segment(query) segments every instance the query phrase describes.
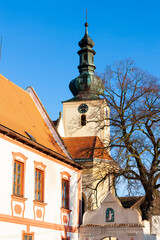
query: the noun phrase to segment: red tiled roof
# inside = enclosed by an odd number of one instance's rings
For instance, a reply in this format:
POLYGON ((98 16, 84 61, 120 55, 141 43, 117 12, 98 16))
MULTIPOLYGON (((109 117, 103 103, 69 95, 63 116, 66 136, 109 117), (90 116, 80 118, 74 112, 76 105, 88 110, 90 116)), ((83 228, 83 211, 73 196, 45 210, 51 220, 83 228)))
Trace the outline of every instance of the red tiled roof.
POLYGON ((46 124, 42 116, 31 97, 27 92, 16 85, 1 75, 0 76, 0 124, 20 134, 25 137, 30 138, 25 132, 27 132, 35 138, 36 142, 62 155, 66 156, 62 149, 57 143, 54 138, 46 124))
POLYGON ((109 160, 113 160, 112 159, 108 153, 107 149, 105 148, 102 142, 98 136, 89 136, 87 137, 69 137, 63 138, 63 140, 69 151, 71 155, 74 159, 89 158, 97 158, 109 160))

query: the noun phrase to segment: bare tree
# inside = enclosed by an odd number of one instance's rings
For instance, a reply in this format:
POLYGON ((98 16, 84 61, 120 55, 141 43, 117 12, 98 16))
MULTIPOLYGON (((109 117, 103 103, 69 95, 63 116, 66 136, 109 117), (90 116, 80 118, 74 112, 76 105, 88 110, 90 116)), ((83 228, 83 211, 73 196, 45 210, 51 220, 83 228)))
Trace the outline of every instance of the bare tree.
POLYGON ((109 118, 111 130, 110 146, 109 146, 114 155, 114 160, 117 160, 120 166, 120 172, 116 173, 116 177, 123 176, 127 179, 129 183, 135 187, 140 183, 144 190, 145 194, 145 198, 141 205, 142 217, 144 219, 149 220, 151 213, 156 192, 160 186, 160 84, 159 80, 148 73, 143 71, 136 67, 133 61, 129 60, 117 62, 111 66, 108 65, 104 73, 101 77, 104 82, 105 89, 103 97, 105 98, 107 103, 111 110, 111 113, 109 118))

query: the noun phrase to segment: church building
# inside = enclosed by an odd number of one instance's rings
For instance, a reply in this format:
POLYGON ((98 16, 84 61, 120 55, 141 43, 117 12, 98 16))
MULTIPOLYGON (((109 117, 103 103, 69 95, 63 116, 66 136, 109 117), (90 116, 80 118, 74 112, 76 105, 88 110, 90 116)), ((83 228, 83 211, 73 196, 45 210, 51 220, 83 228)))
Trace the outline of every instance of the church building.
POLYGON ((110 110, 105 99, 103 98, 104 88, 103 81, 94 73, 95 69, 94 60, 95 51, 93 50, 94 44, 93 40, 89 37, 88 30, 88 23, 85 23, 85 34, 79 43, 80 50, 78 51, 79 59, 79 76, 71 81, 69 85, 70 90, 73 94, 73 98, 63 102, 63 118, 61 112, 56 126, 66 146, 75 162, 83 164, 82 175, 82 212, 83 218, 82 223, 79 229, 79 240, 160 240, 160 232, 159 228, 160 218, 160 207, 159 211, 156 206, 160 206, 159 197, 155 203, 153 214, 150 221, 142 221, 140 205, 143 200, 143 196, 126 198, 115 198, 114 173, 119 170, 118 164, 111 158, 109 145, 110 139, 110 121, 109 123, 110 110))

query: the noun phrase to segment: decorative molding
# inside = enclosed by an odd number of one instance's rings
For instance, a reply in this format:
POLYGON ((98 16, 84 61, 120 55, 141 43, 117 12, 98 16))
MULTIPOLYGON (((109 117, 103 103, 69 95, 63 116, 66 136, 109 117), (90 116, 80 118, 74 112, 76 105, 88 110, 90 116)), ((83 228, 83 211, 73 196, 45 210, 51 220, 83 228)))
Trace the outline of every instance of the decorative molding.
POLYGON ((42 207, 47 205, 49 203, 40 202, 42 201, 33 200, 33 202, 35 205, 36 206, 42 207))
POLYGON ((26 156, 19 152, 12 152, 13 158, 15 160, 21 161, 21 162, 25 163, 28 158, 26 156))
POLYGON ((64 171, 65 172, 60 172, 61 176, 61 178, 65 179, 69 181, 70 181, 70 178, 71 176, 68 172, 64 171))
POLYGON ((20 196, 14 195, 12 193, 11 197, 13 201, 14 200, 20 202, 24 202, 29 199, 27 198, 25 198, 20 196))
POLYGON ((34 200, 33 201, 33 205, 34 219, 35 220, 43 221, 44 223, 45 210, 45 206, 48 204, 46 203, 34 200))
POLYGON ((0 221, 12 223, 17 224, 24 225, 28 226, 26 225, 42 228, 52 229, 54 230, 65 231, 74 233, 78 233, 78 228, 76 227, 69 226, 65 226, 61 224, 59 224, 48 222, 44 222, 27 218, 22 218, 21 221, 19 217, 4 214, 0 214, 0 221))
POLYGON ((34 161, 34 165, 36 169, 37 168, 43 171, 45 171, 46 165, 45 165, 41 162, 34 161))
POLYGON ((28 199, 26 198, 14 195, 11 195, 11 208, 12 216, 16 216, 24 218, 25 206, 25 201, 28 199))

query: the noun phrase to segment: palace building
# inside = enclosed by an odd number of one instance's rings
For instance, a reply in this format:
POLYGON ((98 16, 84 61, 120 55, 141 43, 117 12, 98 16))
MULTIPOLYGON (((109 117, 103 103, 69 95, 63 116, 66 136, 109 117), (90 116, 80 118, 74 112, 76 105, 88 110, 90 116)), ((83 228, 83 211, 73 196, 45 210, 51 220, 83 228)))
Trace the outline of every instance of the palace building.
POLYGON ((30 87, 25 91, 1 75, 0 76, 0 138, 1 160, 0 189, 1 189, 0 206, 0 239, 17 240, 35 240, 54 239, 65 240, 73 239, 78 240, 78 227, 80 223, 81 209, 81 166, 72 159, 63 142, 33 88, 30 87))

